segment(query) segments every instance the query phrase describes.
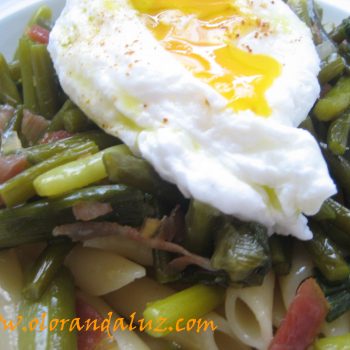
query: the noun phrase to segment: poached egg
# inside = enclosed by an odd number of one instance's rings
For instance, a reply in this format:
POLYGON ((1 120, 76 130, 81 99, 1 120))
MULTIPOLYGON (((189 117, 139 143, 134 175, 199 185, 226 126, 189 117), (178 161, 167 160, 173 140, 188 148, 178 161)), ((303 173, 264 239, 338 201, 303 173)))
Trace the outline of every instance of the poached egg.
POLYGON ((336 192, 316 141, 308 132, 297 127, 306 116, 320 93, 318 82, 319 60, 311 38, 311 33, 282 0, 68 0, 50 35, 49 50, 63 89, 82 110, 105 131, 120 138, 136 154, 149 161, 164 179, 177 185, 185 196, 195 198, 239 219, 259 222, 267 227, 270 233, 290 234, 301 239, 312 238, 305 216, 316 214, 325 199, 336 192))

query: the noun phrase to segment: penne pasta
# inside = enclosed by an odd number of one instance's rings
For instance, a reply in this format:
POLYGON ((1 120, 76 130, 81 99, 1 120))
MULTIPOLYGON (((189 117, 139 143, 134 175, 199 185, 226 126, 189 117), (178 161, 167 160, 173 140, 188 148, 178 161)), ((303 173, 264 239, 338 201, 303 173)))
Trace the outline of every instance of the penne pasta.
POLYGON ((85 247, 91 247, 113 252, 144 266, 152 266, 153 263, 152 250, 148 247, 141 245, 137 242, 132 240, 125 237, 115 235, 115 236, 100 237, 88 240, 82 244, 85 247))
POLYGON ((260 350, 267 349, 273 335, 272 317, 274 286, 275 278, 273 272, 266 276, 262 285, 258 287, 240 288, 229 288, 227 292, 225 307, 226 316, 229 323, 234 334, 243 344, 260 350))
POLYGON ((148 347, 151 350, 161 350, 168 349, 169 347, 169 342, 166 340, 159 338, 155 338, 143 332, 136 332, 135 331, 142 340, 148 347))
POLYGON ((342 335, 348 333, 350 333, 350 311, 349 311, 344 314, 335 320, 331 322, 324 322, 321 331, 322 334, 327 337, 331 336, 335 336, 342 335))
POLYGON ((273 325, 276 329, 277 328, 279 327, 286 313, 286 307, 285 307, 281 292, 280 284, 278 279, 276 279, 274 291, 273 310, 273 325))
POLYGON ((151 348, 139 337, 137 333, 128 329, 122 330, 121 329, 115 330, 113 328, 114 323, 117 318, 121 317, 113 311, 111 309, 110 307, 103 299, 86 294, 87 293, 78 292, 78 297, 82 298, 86 302, 95 308, 99 312, 101 316, 107 319, 108 318, 108 314, 112 311, 113 315, 111 320, 110 333, 113 337, 113 345, 115 344, 115 348, 113 347, 113 350, 151 350, 151 348))
POLYGON ((129 317, 134 311, 136 319, 140 319, 147 303, 150 302, 167 297, 173 293, 172 289, 164 285, 162 285, 147 277, 143 277, 134 281, 123 288, 115 291, 104 296, 104 299, 120 314, 125 317, 129 317))
POLYGON ((218 331, 219 332, 216 331, 214 335, 216 345, 219 350, 225 350, 229 349, 240 350, 248 350, 252 349, 249 346, 245 345, 238 340, 233 337, 228 335, 225 333, 218 331))
POLYGON ((207 319, 213 321, 217 328, 212 335, 214 339, 217 349, 220 350, 232 349, 239 350, 249 350, 250 348, 241 342, 233 333, 230 326, 229 322, 222 316, 215 312, 212 312, 207 315, 207 319))
POLYGON ((109 331, 113 338, 112 340, 116 350, 150 350, 146 343, 138 336, 136 332, 130 331, 129 329, 121 330, 114 330, 113 327, 115 320, 120 317, 118 314, 111 310, 110 306, 102 299, 98 297, 95 297, 79 291, 77 296, 95 308, 99 312, 101 316, 106 319, 110 316, 108 314, 112 311, 111 325, 109 331))
POLYGON ((291 269, 289 274, 285 276, 281 276, 279 279, 279 283, 282 297, 285 308, 287 309, 294 297, 297 289, 301 282, 305 279, 313 274, 313 270, 314 266, 311 260, 304 249, 301 244, 296 244, 294 248, 292 264, 291 269))
POLYGON ((146 273, 145 268, 116 254, 92 248, 85 248, 81 246, 76 246, 66 258, 66 264, 71 271, 76 281, 76 285, 84 291, 95 296, 106 294, 118 289, 132 282, 136 279, 143 277, 146 273))

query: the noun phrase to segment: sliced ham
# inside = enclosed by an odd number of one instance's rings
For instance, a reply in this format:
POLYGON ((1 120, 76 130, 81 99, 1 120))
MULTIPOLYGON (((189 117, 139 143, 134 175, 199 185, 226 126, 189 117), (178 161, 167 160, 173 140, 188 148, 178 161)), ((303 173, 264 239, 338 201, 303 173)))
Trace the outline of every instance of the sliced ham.
POLYGON ((311 345, 318 334, 322 324, 325 320, 329 307, 328 303, 321 289, 314 278, 309 278, 303 282, 298 289, 297 293, 287 311, 286 316, 282 322, 268 350, 306 350, 311 345))
POLYGON ((186 255, 176 258, 169 262, 168 266, 172 269, 180 272, 184 270, 189 266, 192 265, 196 265, 203 268, 204 269, 210 271, 216 271, 211 267, 210 260, 201 256, 194 254, 191 253, 191 255, 186 255))
POLYGON ((73 206, 73 213, 76 219, 80 221, 89 221, 105 215, 112 212, 113 210, 112 206, 108 203, 94 202, 90 201, 92 202, 82 202, 73 206))
POLYGON ((98 237, 113 235, 120 235, 138 242, 153 249, 157 249, 189 257, 185 263, 180 266, 187 266, 190 258, 192 263, 208 270, 212 271, 216 270, 211 267, 210 260, 190 252, 180 245, 172 242, 166 241, 162 238, 157 237, 153 238, 143 237, 137 229, 127 226, 123 226, 113 222, 79 222, 75 223, 58 226, 53 230, 53 236, 69 236, 74 241, 80 241, 98 237))
MULTIPOLYGON (((102 340, 109 335, 99 329, 93 329, 92 325, 91 328, 87 330, 84 328, 77 333, 78 337, 77 346, 78 350, 95 350, 102 340)), ((102 323, 104 319, 94 308, 83 300, 78 298, 76 302, 76 315, 79 319, 79 324, 85 327, 87 321, 93 325, 96 319, 96 326, 99 327, 102 323)))
POLYGON ((167 216, 162 219, 160 227, 158 233, 157 238, 167 241, 174 241, 178 243, 184 240, 184 233, 186 232, 185 227, 185 218, 180 206, 176 206, 172 211, 169 216, 167 216))
POLYGON ((23 113, 22 125, 21 126, 21 131, 23 135, 26 139, 30 145, 33 145, 45 131, 49 125, 49 121, 47 120, 43 117, 39 115, 33 113, 26 109, 25 109, 23 113))
POLYGON ((9 156, 0 156, 0 183, 2 183, 10 179, 18 174, 24 170, 29 166, 29 164, 24 156, 16 155, 11 155, 9 156))
POLYGON ((3 133, 9 121, 14 114, 15 110, 14 108, 8 105, 1 105, 0 108, 0 134, 3 133))
POLYGON ((27 34, 30 39, 35 42, 41 44, 48 44, 49 39, 49 35, 50 33, 47 29, 42 27, 42 26, 35 24, 34 24, 27 30, 27 34))
POLYGON ((67 131, 63 130, 58 130, 60 131, 49 132, 45 133, 45 134, 39 143, 42 144, 47 144, 61 140, 73 136, 73 134, 67 131))

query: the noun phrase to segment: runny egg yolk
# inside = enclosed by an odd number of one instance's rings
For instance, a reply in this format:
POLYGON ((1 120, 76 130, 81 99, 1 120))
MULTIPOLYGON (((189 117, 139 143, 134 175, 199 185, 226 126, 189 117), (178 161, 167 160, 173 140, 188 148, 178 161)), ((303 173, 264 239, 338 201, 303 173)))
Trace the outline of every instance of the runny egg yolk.
POLYGON ((256 37, 269 35, 269 26, 253 15, 245 13, 235 6, 235 0, 132 0, 135 9, 139 11, 141 17, 145 24, 152 32, 156 39, 160 41, 164 48, 176 56, 193 75, 211 86, 218 92, 227 99, 229 107, 236 111, 249 110, 260 116, 268 117, 271 113, 271 109, 265 97, 265 93, 281 73, 281 64, 273 58, 266 55, 252 53, 248 44, 244 50, 233 45, 241 36, 259 28, 260 32, 256 32, 256 37))

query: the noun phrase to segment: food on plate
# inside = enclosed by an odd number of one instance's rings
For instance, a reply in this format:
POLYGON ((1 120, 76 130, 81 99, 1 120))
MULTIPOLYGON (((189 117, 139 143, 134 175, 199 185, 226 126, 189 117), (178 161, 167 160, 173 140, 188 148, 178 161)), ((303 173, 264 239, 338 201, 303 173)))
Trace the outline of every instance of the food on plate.
POLYGON ((11 61, 0 55, 0 313, 6 322, 12 320, 12 330, 0 329, 0 348, 13 349, 143 350, 158 349, 309 349, 342 348, 350 335, 350 253, 349 164, 348 143, 350 100, 348 47, 350 43, 349 18, 327 33, 321 23, 322 10, 311 1, 183 0, 69 0, 55 24, 51 20, 51 10, 44 5, 30 18, 11 61), (84 328, 91 318, 97 328, 84 328))

